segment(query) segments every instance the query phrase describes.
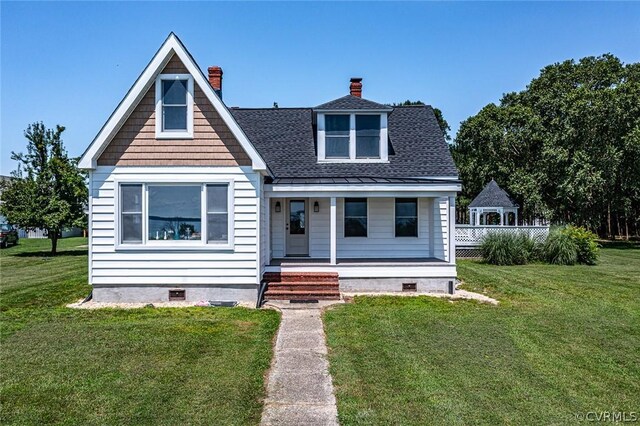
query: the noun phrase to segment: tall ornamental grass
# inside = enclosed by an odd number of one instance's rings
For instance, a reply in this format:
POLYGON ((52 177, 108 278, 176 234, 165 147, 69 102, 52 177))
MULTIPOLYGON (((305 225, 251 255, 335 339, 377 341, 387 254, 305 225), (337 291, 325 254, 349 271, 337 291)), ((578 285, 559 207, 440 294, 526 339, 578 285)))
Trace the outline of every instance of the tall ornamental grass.
POLYGON ((491 232, 483 238, 480 248, 482 256, 487 263, 498 265, 522 265, 527 263, 536 257, 537 247, 537 241, 524 234, 517 234, 501 232, 491 232))

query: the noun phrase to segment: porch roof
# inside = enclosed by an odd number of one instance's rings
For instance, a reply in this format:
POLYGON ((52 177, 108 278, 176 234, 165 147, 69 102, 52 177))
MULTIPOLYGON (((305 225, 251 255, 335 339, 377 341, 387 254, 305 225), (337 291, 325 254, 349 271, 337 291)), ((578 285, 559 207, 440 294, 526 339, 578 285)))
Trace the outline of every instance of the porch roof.
POLYGON ((459 179, 440 179, 418 178, 396 178, 374 177, 300 177, 298 178, 279 178, 273 179, 272 184, 277 185, 330 185, 353 184, 400 184, 404 185, 409 184, 421 185, 428 184, 445 184, 460 183, 459 179))

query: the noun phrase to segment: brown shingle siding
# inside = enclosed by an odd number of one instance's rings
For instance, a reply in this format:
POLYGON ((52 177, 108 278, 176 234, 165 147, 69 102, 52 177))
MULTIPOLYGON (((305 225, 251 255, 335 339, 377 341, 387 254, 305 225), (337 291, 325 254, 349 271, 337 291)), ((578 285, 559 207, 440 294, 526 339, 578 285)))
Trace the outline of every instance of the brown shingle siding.
MULTIPOLYGON (((98 159, 98 165, 135 166, 226 166, 251 165, 250 159, 209 101, 203 91, 195 84, 194 91, 194 139, 155 139, 155 84, 153 84, 124 124, 98 159)), ((181 62, 175 55, 168 63, 162 73, 189 73, 181 62)))

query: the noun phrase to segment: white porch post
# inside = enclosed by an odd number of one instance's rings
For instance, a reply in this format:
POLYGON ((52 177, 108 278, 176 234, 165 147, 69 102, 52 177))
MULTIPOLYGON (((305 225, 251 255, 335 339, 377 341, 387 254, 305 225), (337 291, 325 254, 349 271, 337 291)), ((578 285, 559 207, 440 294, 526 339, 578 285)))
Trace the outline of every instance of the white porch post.
POLYGON ((448 260, 450 264, 455 264, 455 225, 455 196, 453 196, 448 198, 449 216, 449 225, 449 253, 448 260))
POLYGON ((337 208, 336 197, 331 197, 330 200, 330 265, 336 265, 337 261, 337 226, 336 222, 337 216, 337 208))

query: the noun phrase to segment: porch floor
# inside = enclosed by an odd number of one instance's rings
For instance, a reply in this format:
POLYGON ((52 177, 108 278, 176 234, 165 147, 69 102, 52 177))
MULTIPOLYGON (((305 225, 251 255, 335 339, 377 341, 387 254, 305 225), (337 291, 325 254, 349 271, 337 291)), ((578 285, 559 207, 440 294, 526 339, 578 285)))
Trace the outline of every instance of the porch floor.
MULTIPOLYGON (((411 266, 417 266, 446 263, 443 259, 424 257, 419 258, 337 258, 336 265, 351 266, 383 265, 390 266, 398 265, 411 266)), ((293 257, 285 258, 273 258, 268 266, 308 266, 330 265, 330 258, 293 257)))

